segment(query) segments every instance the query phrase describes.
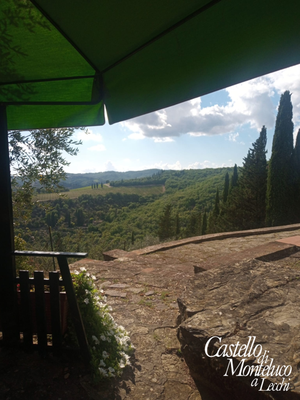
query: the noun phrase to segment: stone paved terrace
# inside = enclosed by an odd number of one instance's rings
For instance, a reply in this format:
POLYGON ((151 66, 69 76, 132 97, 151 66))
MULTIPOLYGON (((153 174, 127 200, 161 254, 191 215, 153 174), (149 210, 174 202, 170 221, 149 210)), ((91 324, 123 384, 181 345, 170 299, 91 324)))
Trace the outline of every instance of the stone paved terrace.
MULTIPOLYGON (((270 254, 288 255, 300 248, 300 224, 292 226, 251 231, 247 237, 244 231, 240 236, 235 233, 215 235, 208 235, 204 237, 185 239, 185 244, 181 241, 168 243, 156 248, 157 252, 145 249, 129 253, 120 250, 109 252, 109 256, 113 261, 100 261, 85 259, 71 265, 72 270, 84 267, 97 278, 96 286, 104 289, 109 304, 113 309, 112 315, 118 323, 124 326, 129 333, 136 350, 132 360, 132 367, 126 367, 123 376, 108 387, 92 387, 86 379, 82 379, 82 385, 91 399, 116 400, 218 400, 200 387, 200 394, 189 374, 188 369, 182 356, 176 334, 179 318, 177 299, 185 290, 187 281, 192 278, 196 272, 222 265, 226 266, 246 258, 266 257, 270 254), (297 240, 291 241, 286 238, 299 236, 297 240)), ((300 259, 295 259, 298 264, 300 259)))

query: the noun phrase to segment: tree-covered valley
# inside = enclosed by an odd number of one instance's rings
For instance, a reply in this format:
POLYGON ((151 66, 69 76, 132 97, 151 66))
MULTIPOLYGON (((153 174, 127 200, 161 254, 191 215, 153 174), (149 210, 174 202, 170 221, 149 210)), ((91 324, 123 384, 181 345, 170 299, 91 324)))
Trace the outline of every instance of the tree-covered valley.
MULTIPOLYGON (((16 185, 14 195, 14 205, 16 246, 21 249, 51 250, 50 236, 52 232, 52 246, 55 251, 68 251, 87 252, 90 258, 102 259, 103 252, 117 248, 127 250, 144 247, 164 241, 189 237, 217 232, 239 230, 295 223, 300 221, 300 135, 299 131, 294 141, 291 95, 287 90, 281 97, 276 122, 271 155, 267 161, 266 143, 267 137, 266 126, 262 127, 257 139, 245 155, 242 167, 190 170, 151 170, 128 174, 120 173, 105 175, 115 179, 102 182, 104 176, 100 175, 82 174, 79 181, 65 182, 63 186, 73 188, 67 192, 56 193, 54 200, 46 200, 37 193, 37 189, 23 190, 29 186, 16 185)), ((38 162, 36 173, 34 168, 29 167, 33 178, 41 176, 38 162)), ((43 183, 43 179, 39 178, 39 182, 43 183)))
POLYGON ((222 188, 225 175, 232 172, 232 168, 215 169, 172 171, 161 171, 148 178, 135 179, 134 182, 124 181, 125 185, 130 184, 137 189, 138 185, 157 185, 156 180, 160 180, 161 194, 155 194, 143 196, 137 194, 115 193, 104 193, 100 186, 93 190, 93 195, 81 194, 74 199, 68 198, 69 191, 62 195, 59 199, 50 201, 38 201, 34 203, 30 217, 25 220, 21 219, 16 225, 16 234, 21 236, 26 242, 28 248, 38 250, 50 250, 49 232, 48 225, 52 231, 54 251, 75 251, 88 252, 91 258, 101 259, 103 251, 118 248, 127 250, 146 246, 159 242, 159 226, 166 206, 171 206, 171 217, 170 222, 172 226, 169 237, 164 239, 193 236, 201 233, 201 215, 208 214, 213 207, 216 190, 222 188))

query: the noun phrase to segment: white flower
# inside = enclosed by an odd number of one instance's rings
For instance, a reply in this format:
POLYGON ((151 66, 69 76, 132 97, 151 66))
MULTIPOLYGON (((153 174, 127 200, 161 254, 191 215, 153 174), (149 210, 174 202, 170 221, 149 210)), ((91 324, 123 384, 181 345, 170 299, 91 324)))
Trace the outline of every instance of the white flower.
POLYGON ((108 375, 107 371, 103 368, 99 367, 98 369, 99 369, 100 374, 106 377, 108 376, 108 375))
POLYGON ((108 306, 107 309, 108 311, 112 311, 113 310, 111 306, 108 306))
POLYGON ((107 367, 106 366, 105 362, 101 359, 99 365, 99 366, 103 367, 107 367))
POLYGON ((108 369, 109 372, 114 373, 115 372, 114 368, 110 367, 108 369))
POLYGON ((84 267, 80 267, 80 271, 84 272, 85 270, 86 272, 86 268, 84 267))
POLYGON ((102 334, 100 337, 100 338, 102 341, 106 341, 106 337, 102 334))
POLYGON ((76 270, 75 269, 74 274, 78 275, 79 273, 80 272, 76 270))
POLYGON ((106 339, 110 344, 111 340, 108 336, 106 339))
POLYGON ((94 280, 98 280, 97 279, 95 275, 93 275, 90 277, 94 280))
POLYGON ((104 293, 104 290, 102 289, 100 289, 100 293, 104 293))
POLYGON ((88 278, 90 275, 90 273, 87 272, 86 275, 88 278))
POLYGON ((87 289, 85 289, 85 293, 88 294, 91 292, 87 289))
POLYGON ((103 359, 105 359, 109 357, 109 354, 105 351, 103 351, 102 354, 103 359))
POLYGON ((92 338, 92 339, 95 343, 96 345, 100 343, 97 337, 93 335, 92 338))
POLYGON ((83 300, 85 304, 88 304, 89 303, 89 299, 87 298, 86 298, 83 300))

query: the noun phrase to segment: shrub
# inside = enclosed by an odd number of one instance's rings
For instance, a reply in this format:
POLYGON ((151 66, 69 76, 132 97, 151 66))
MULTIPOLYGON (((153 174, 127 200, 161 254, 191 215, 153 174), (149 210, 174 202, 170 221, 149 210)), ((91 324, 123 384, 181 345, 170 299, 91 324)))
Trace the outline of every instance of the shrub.
POLYGON ((121 375, 123 369, 126 365, 130 365, 130 354, 134 348, 128 335, 125 329, 116 323, 110 313, 111 307, 106 304, 106 299, 103 295, 103 290, 97 290, 91 280, 96 278, 91 276, 83 267, 79 271, 75 271, 72 276, 75 292, 86 333, 92 357, 91 364, 92 375, 95 382, 109 378, 121 375))

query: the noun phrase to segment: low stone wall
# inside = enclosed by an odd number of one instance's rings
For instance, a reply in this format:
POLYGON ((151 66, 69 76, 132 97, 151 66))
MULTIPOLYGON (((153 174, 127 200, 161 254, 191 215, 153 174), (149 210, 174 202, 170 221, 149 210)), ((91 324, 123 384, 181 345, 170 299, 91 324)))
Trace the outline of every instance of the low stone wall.
POLYGON ((279 232, 284 231, 291 231, 300 229, 300 224, 292 224, 294 225, 289 225, 257 229, 241 231, 229 232, 218 233, 199 236, 163 243, 156 245, 147 247, 129 252, 117 249, 113 250, 103 253, 104 259, 105 261, 109 261, 123 257, 131 257, 149 254, 170 249, 189 244, 196 244, 210 241, 221 240, 230 238, 251 236, 260 235, 279 232))

